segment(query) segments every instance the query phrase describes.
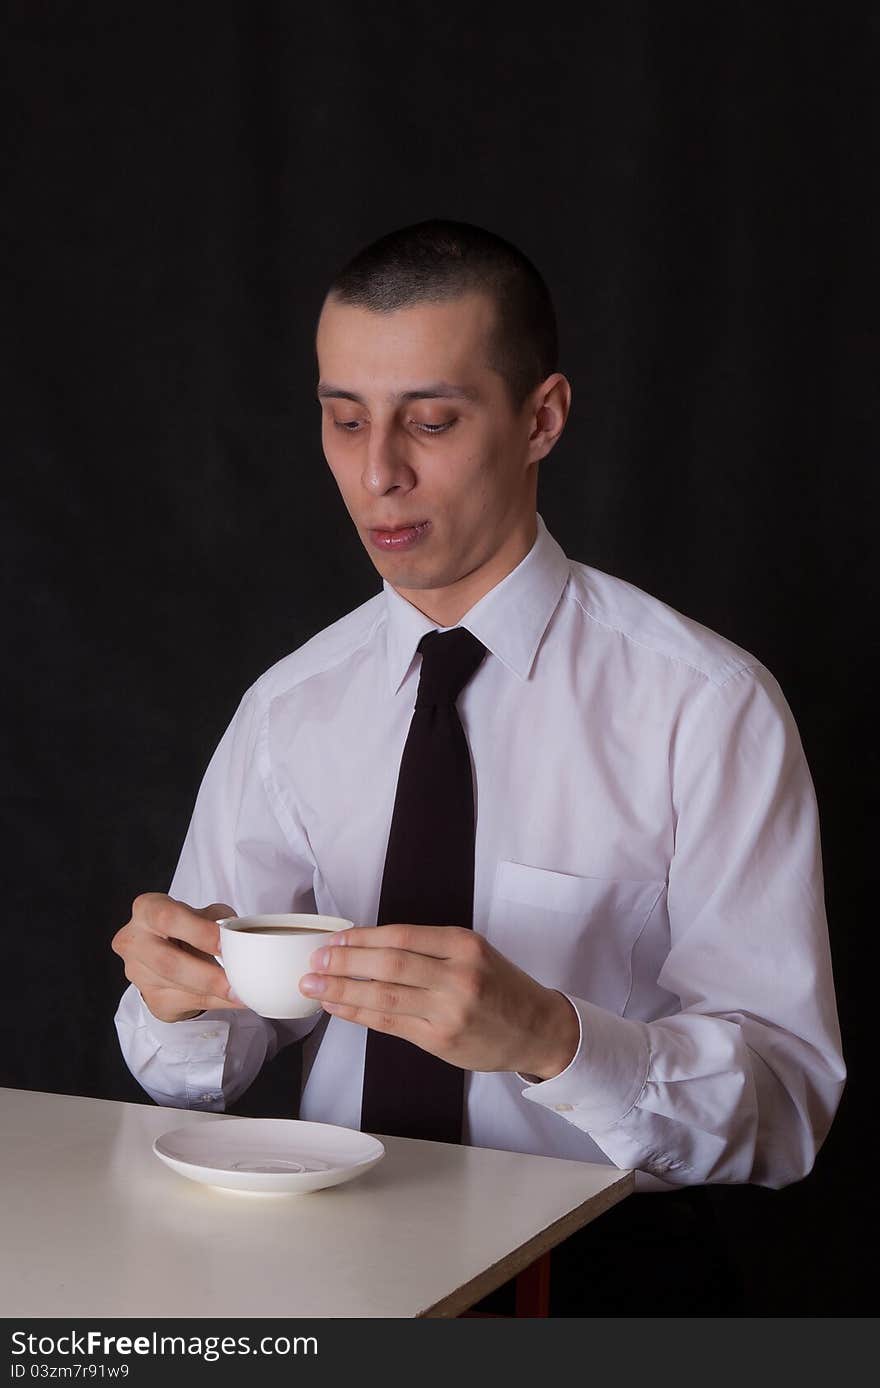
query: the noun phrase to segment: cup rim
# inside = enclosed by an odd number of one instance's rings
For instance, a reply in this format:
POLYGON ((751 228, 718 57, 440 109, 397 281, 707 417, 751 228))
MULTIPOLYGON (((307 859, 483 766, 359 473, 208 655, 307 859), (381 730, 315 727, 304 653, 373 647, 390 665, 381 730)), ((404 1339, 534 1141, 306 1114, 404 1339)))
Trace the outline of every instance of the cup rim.
MULTIPOLYGON (((244 933, 242 926, 294 926, 300 938, 310 934, 320 936, 336 934, 352 927, 353 922, 340 918, 320 915, 316 913, 256 913, 247 915, 221 918, 216 921, 218 927, 231 933, 244 933), (319 920, 333 923, 310 927, 309 920, 319 920)), ((249 933, 258 934, 258 930, 249 933)))

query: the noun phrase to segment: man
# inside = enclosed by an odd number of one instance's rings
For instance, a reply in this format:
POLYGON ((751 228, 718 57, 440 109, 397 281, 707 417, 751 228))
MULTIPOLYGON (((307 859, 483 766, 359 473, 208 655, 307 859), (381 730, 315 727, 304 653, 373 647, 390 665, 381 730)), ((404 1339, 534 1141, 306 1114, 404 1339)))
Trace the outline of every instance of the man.
POLYGON ((461 1084, 456 1136, 469 1143, 635 1167, 640 1191, 748 1181, 777 1188, 806 1175, 829 1128, 845 1081, 828 951, 815 797, 795 725, 777 682, 752 655, 626 583, 566 558, 536 511, 538 468, 564 431, 572 391, 557 367, 554 309, 539 273, 515 247, 475 227, 434 221, 392 233, 358 255, 330 287, 316 332, 324 453, 361 540, 383 580, 383 591, 268 670, 246 694, 205 775, 170 894, 145 893, 113 941, 130 981, 115 1022, 131 1072, 158 1103, 218 1110, 238 1097, 279 1047, 306 1035, 300 1117, 387 1132, 383 1102, 401 1107, 434 1090, 399 1078, 397 1056, 422 1059, 461 1084), (258 1018, 234 999, 214 955, 224 914, 314 910, 356 922, 334 948, 317 953, 300 989, 322 999, 323 1020, 285 1023, 258 1018), (407 762, 411 738, 430 762, 431 740, 419 708, 420 676, 441 646, 466 645, 473 664, 443 713, 449 738, 462 735, 473 770, 466 811, 438 814, 407 762), (422 898, 444 900, 443 853, 471 812, 470 875, 455 919, 422 898), (411 898, 385 892, 406 856, 394 848, 410 817, 433 826, 410 840, 411 898), (413 899, 408 915, 386 905, 413 899))

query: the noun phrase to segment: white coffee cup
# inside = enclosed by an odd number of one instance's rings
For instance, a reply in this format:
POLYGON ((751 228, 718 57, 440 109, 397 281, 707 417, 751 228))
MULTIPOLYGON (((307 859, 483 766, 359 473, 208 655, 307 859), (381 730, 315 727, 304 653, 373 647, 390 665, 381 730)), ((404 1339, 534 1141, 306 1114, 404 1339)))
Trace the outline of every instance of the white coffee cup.
POLYGON ((352 926, 351 920, 312 914, 264 914, 220 919, 219 923, 222 952, 215 957, 222 966, 235 993, 253 1011, 264 1017, 278 1019, 303 1018, 320 1011, 321 999, 305 997, 298 989, 299 980, 311 970, 310 955, 333 935, 352 926))

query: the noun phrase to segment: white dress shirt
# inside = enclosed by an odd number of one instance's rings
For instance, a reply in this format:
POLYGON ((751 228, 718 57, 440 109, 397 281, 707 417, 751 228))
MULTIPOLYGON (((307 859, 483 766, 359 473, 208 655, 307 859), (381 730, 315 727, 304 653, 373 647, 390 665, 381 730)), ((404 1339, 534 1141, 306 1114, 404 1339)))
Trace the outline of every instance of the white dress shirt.
MULTIPOLYGON (((838 1106, 845 1078, 830 963, 815 793, 793 717, 774 676, 751 654, 617 577, 568 559, 538 516, 537 541, 521 563, 460 620, 488 649, 457 704, 473 760, 477 820, 473 928, 533 977, 568 996, 581 1019, 579 1050, 562 1074, 539 1083, 506 1071, 466 1074, 465 1138, 470 1144, 634 1167, 642 1190, 709 1182, 782 1186, 808 1173, 838 1106)), ((316 912, 375 925, 398 771, 420 677, 419 639, 438 626, 384 582, 382 591, 273 666, 246 692, 205 773, 169 895, 194 907, 225 901, 239 913, 316 912)), ((117 1032, 129 1069, 158 1104, 218 1111, 238 1097, 281 1046, 306 1035, 300 1117, 358 1128, 366 1029, 326 1013, 298 1022, 268 1021, 249 1011, 216 1010, 177 1024, 155 1020, 131 984, 116 1013, 117 1032)))

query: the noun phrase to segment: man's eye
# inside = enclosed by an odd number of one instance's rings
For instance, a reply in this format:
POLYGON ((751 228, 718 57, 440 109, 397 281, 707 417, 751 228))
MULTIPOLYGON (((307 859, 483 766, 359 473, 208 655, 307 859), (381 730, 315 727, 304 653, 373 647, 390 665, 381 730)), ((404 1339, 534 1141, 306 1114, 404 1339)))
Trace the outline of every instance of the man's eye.
POLYGON ((333 422, 335 427, 349 432, 355 432, 359 427, 361 421, 346 421, 334 420, 333 422))
POLYGON ((455 422, 455 420, 440 424, 422 423, 418 421, 413 421, 417 428, 427 433, 434 434, 440 433, 449 430, 455 422))

